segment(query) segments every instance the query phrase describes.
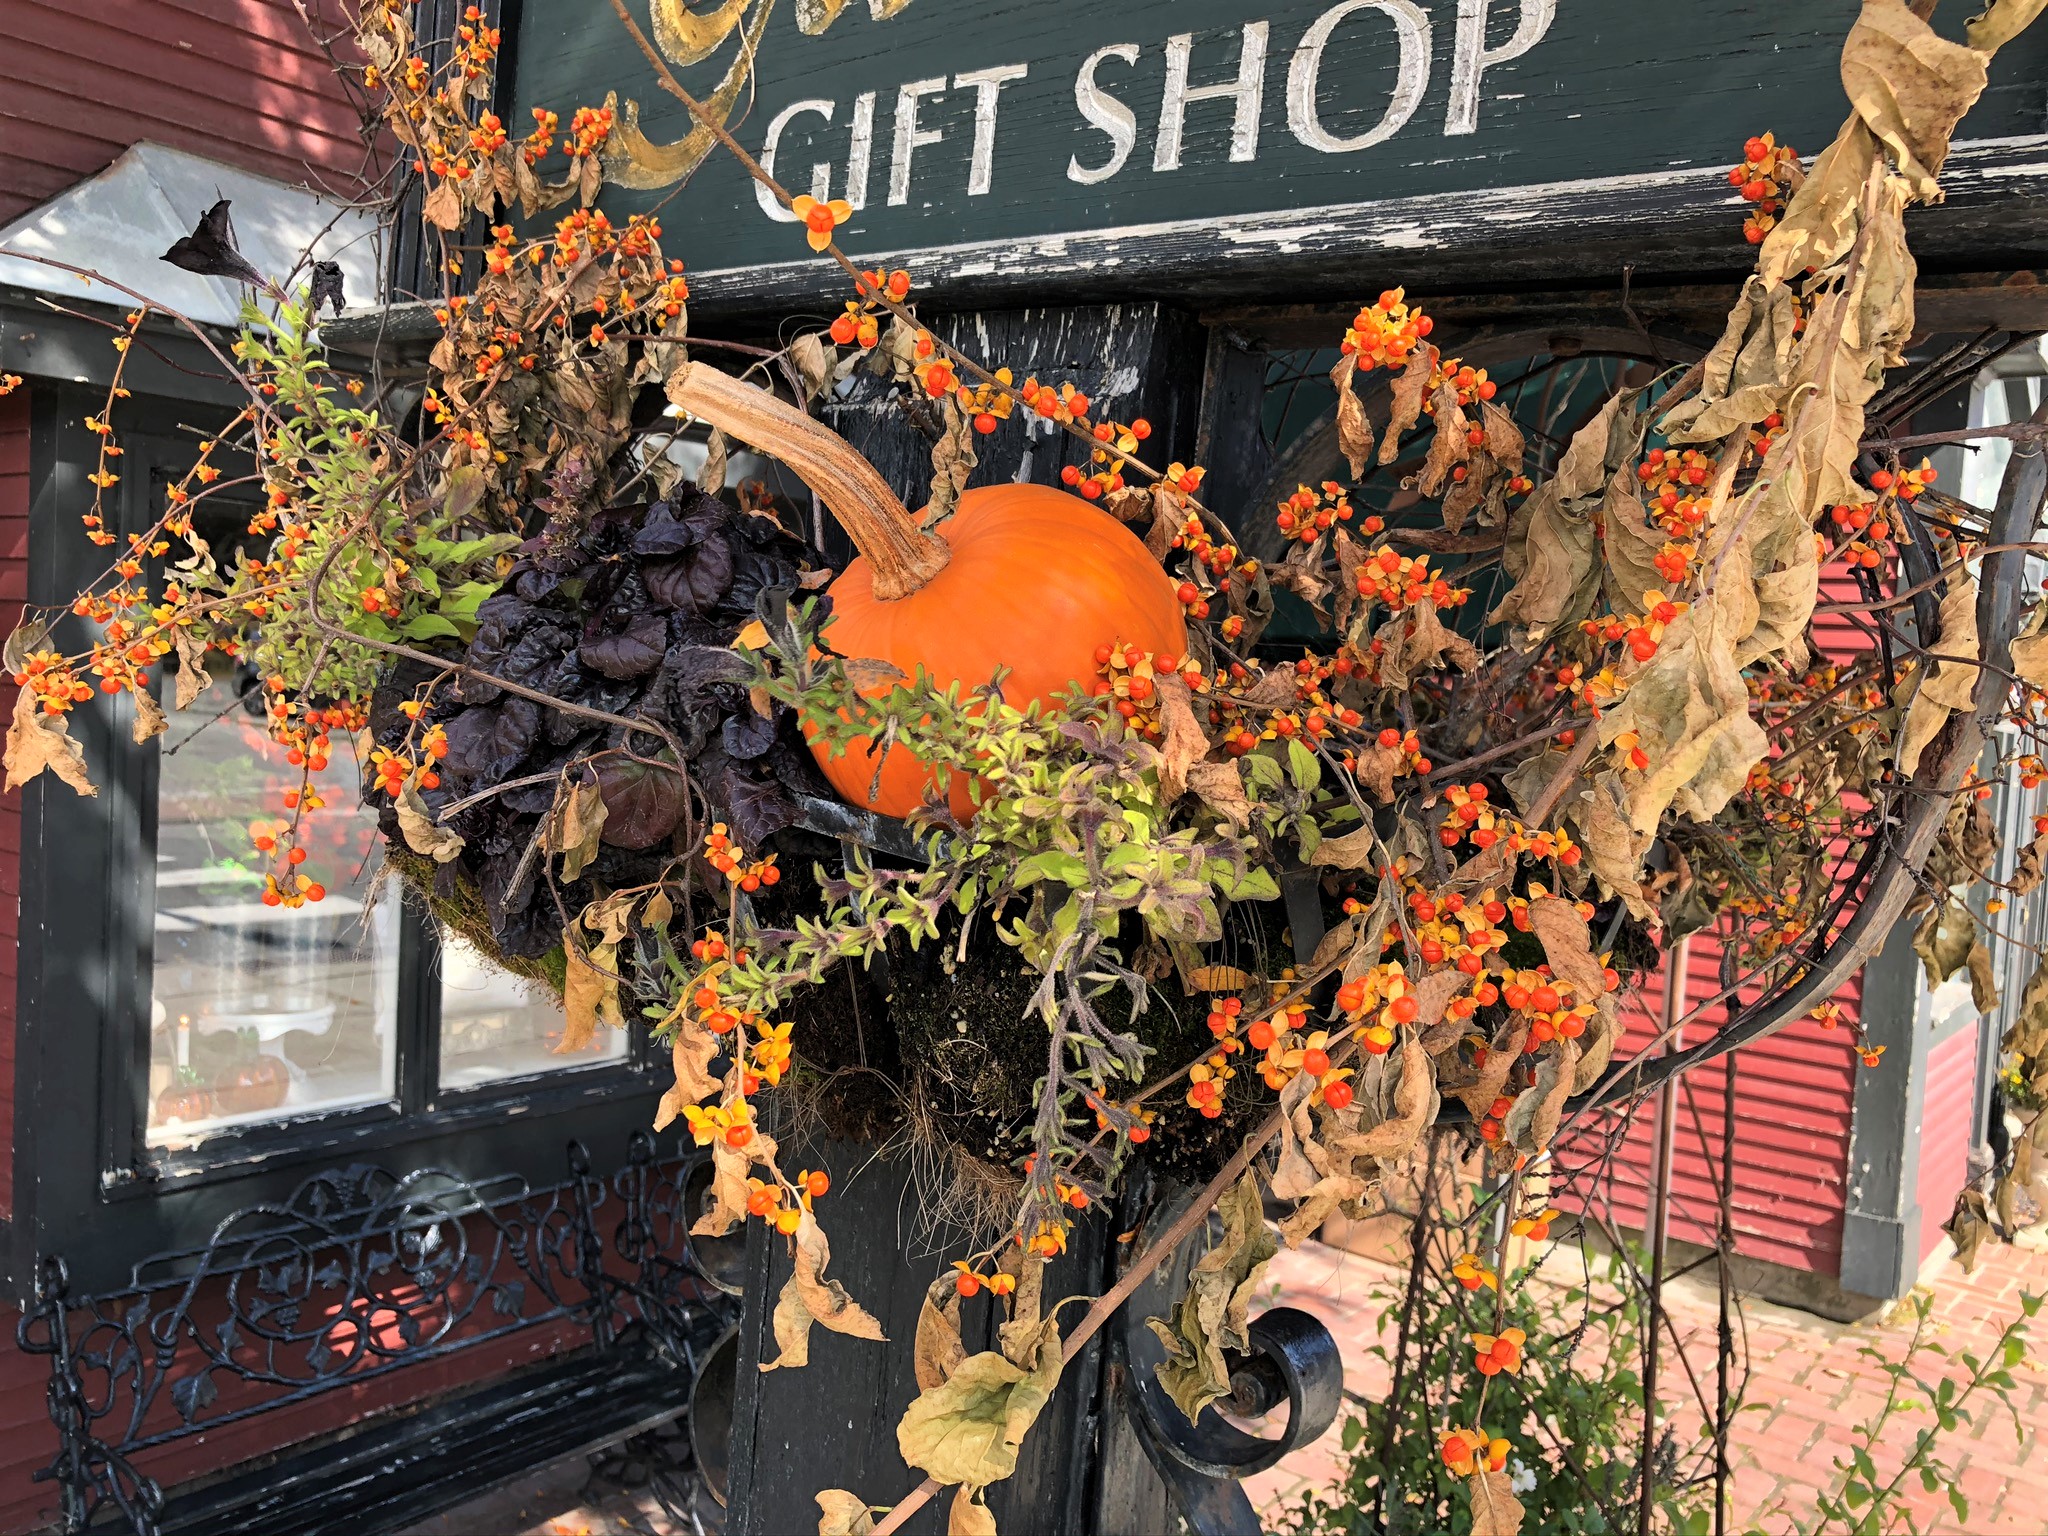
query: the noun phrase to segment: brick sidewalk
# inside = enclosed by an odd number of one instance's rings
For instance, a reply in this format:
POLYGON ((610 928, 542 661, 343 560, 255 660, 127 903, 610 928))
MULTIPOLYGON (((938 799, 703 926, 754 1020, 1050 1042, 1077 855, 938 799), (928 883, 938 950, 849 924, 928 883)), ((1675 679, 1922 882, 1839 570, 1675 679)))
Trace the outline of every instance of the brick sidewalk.
MULTIPOLYGON (((1857 1349, 1872 1342, 1896 1359, 1912 1336, 1911 1310, 1853 1326, 1753 1299, 1742 1306, 1750 1346, 1750 1408, 1736 1418, 1733 1502, 1738 1519, 1778 1534, 1812 1519, 1817 1493, 1834 1482, 1831 1467, 1853 1425, 1870 1414, 1882 1399, 1883 1379, 1857 1349)), ((2014 1372, 2027 1441, 2018 1443, 2008 1416, 1982 1411, 1948 1448, 1972 1507, 1969 1523, 1958 1523, 1943 1493, 1913 1488, 1913 1508, 1928 1533, 2040 1533, 2048 1530, 2048 1463, 2030 1454, 2048 1423, 2048 1313, 2043 1313, 2030 1354, 2014 1372)), ((587 1465, 578 1460, 555 1466, 408 1532, 406 1536, 681 1536, 647 1494, 592 1488, 587 1465)), ((1383 1397, 1389 1385, 1383 1368, 1364 1351, 1376 1339, 1374 1289, 1396 1290, 1403 1276, 1388 1266, 1313 1242, 1274 1261, 1275 1301, 1314 1312, 1333 1330, 1347 1359, 1347 1388, 1366 1396, 1383 1397)), ((1975 1277, 1951 1265, 1931 1282, 1938 1342, 1951 1352, 1988 1350, 2006 1321, 2018 1314, 2021 1291, 2048 1292, 2048 1250, 1987 1245, 1975 1277)), ((1282 1507, 1309 1486, 1331 1486, 1339 1477, 1341 1416, 1327 1436, 1246 1485, 1271 1530, 1282 1507)), ((1667 1287, 1667 1303, 1696 1370, 1711 1380, 1717 1310, 1711 1275, 1680 1280, 1667 1287)), ((1902 1443, 1926 1420, 1914 1415, 1892 1421, 1902 1443)), ((1897 1466, 1879 1457, 1882 1473, 1897 1466)))
MULTIPOLYGON (((1857 1350, 1872 1343, 1894 1360, 1904 1353, 1914 1330, 1909 1306, 1859 1324, 1834 1323, 1790 1308, 1750 1299, 1742 1305, 1749 1343, 1748 1406, 1735 1420, 1732 1503, 1739 1522, 1757 1521, 1776 1532, 1811 1521, 1818 1493, 1835 1485, 1834 1458, 1844 1453, 1852 1427, 1871 1416, 1882 1402, 1887 1379, 1857 1350)), ((2025 1442, 2015 1435, 2012 1418, 1989 1399, 1945 1445, 1972 1510, 1967 1525, 1958 1521, 1943 1491, 1925 1491, 1912 1479, 1912 1508, 1924 1532, 2048 1532, 2048 1466, 2033 1451, 2048 1418, 2048 1311, 2036 1322, 2029 1354, 2014 1371, 2025 1442)), ((1365 1357, 1381 1309, 1371 1291, 1396 1291, 1405 1276, 1389 1266, 1315 1243, 1274 1260, 1275 1302, 1310 1310, 1332 1328, 1347 1361, 1347 1389, 1377 1399, 1388 1390, 1384 1367, 1365 1357)), ((1951 1264, 1931 1281, 1933 1338, 1950 1353, 1989 1351, 2005 1324, 2019 1314, 2021 1292, 2048 1293, 2048 1251, 1986 1244, 1974 1277, 1951 1264)), ((1329 1434, 1246 1485, 1267 1524, 1305 1489, 1339 1480, 1341 1415, 1329 1434)), ((1666 1303, 1695 1370, 1711 1382, 1718 1307, 1709 1271, 1666 1286, 1666 1303)), ((1892 1419, 1892 1440, 1902 1446, 1931 1418, 1917 1413, 1892 1419)), ((1675 1418, 1689 1433, 1703 1433, 1697 1410, 1675 1418)), ((1888 1476, 1899 1464, 1879 1454, 1879 1471, 1888 1476)), ((1666 1381, 1686 1392, 1675 1362, 1666 1381)), ((1942 1362, 1923 1356, 1919 1369, 1926 1375, 1942 1362)), ((1658 1394, 1675 1406, 1677 1393, 1658 1394)))

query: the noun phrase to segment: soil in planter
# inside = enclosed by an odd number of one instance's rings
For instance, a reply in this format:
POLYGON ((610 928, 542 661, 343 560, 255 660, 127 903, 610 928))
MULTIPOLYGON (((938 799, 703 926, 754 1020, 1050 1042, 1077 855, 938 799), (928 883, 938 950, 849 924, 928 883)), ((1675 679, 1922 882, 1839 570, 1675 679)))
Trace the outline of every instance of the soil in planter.
MULTIPOLYGON (((1014 1196, 1047 1063, 1049 1037, 1044 1021, 1029 1008, 1040 976, 996 936, 986 914, 978 914, 963 953, 958 914, 947 912, 938 938, 913 947, 899 937, 873 966, 843 965, 792 1000, 793 1040, 809 1078, 799 1090, 809 1112, 825 1133, 926 1156, 943 1152, 963 1205, 1014 1196)), ((1199 1181, 1214 1175, 1270 1111, 1270 1096, 1248 1068, 1229 1084, 1221 1117, 1207 1119, 1185 1102, 1184 1085, 1163 1090, 1146 1103, 1159 1114, 1143 1156, 1160 1170, 1199 1181)), ((1096 1004, 1112 1027, 1130 1029, 1150 1052, 1144 1076, 1148 1081, 1194 1059, 1216 1043, 1207 1028, 1208 998, 1185 996, 1176 976, 1155 983, 1148 1008, 1131 1023, 1127 990, 1103 994, 1096 1004)), ((1242 943, 1268 953, 1281 941, 1273 913, 1246 907, 1233 915, 1242 943)), ((801 902, 811 902, 808 873, 800 882, 786 878, 776 894, 801 902)), ((808 860, 797 856, 784 864, 808 870, 808 860)))

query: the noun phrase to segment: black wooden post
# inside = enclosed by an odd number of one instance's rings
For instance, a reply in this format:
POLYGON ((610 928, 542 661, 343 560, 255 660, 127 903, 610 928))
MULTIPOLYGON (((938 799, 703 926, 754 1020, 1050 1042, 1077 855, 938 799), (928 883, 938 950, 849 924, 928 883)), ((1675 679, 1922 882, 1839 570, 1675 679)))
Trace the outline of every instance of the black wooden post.
MULTIPOLYGON (((729 1487, 728 1536, 776 1536, 817 1526, 816 1491, 833 1486, 890 1504, 922 1480, 898 1455, 895 1426, 916 1392, 911 1353, 922 1298, 949 1258, 922 1220, 919 1182, 908 1163, 878 1159, 872 1148, 840 1143, 821 1151, 835 1184, 824 1217, 834 1250, 831 1271, 881 1321, 889 1341, 883 1345, 814 1330, 808 1367, 762 1374, 760 1364, 778 1353, 769 1318, 791 1266, 786 1243, 756 1223, 748 1245, 729 1487)), ((1193 455, 1207 336, 1193 316, 1154 302, 1128 305, 973 313, 928 319, 935 334, 1012 368, 1019 385, 1029 375, 1083 389, 1096 419, 1146 417, 1154 429, 1143 456, 1158 467, 1193 455)), ((1059 1391, 1023 1445, 1016 1474, 987 1492, 999 1529, 1036 1536, 1144 1536, 1180 1529, 1164 1488, 1122 1410, 1102 1336, 1066 1369, 1059 1391)), ((858 371, 851 386, 823 415, 876 465, 912 508, 924 504, 931 476, 930 448, 902 391, 858 371)), ((969 487, 1019 480, 1058 485, 1062 466, 1087 461, 1087 446, 1018 412, 976 445, 980 458, 969 487)), ((1146 1214, 1135 1207, 1077 1223, 1069 1251, 1047 1274, 1045 1299, 1097 1295, 1113 1284, 1135 1245, 1116 1241, 1146 1214)), ((984 1297, 966 1304, 968 1349, 995 1349, 996 1303, 984 1297)), ((1163 1314, 1188 1258, 1183 1254, 1132 1301, 1133 1308, 1163 1314)), ((906 1529, 919 1533, 944 1531, 950 1492, 918 1515, 906 1529)))

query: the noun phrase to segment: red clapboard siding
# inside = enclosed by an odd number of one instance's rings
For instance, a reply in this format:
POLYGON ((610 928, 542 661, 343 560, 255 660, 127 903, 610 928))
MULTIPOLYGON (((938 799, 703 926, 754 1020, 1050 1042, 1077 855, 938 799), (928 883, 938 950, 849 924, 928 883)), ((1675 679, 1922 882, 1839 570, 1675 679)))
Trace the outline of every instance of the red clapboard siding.
MULTIPOLYGON (((163 143, 280 179, 345 188, 366 168, 357 114, 323 53, 288 0, 129 0, 122 5, 86 7, 49 0, 0 0, 0 222, 6 222, 104 168, 136 141, 163 143)), ((324 36, 339 32, 341 16, 336 0, 316 0, 307 7, 324 36)))
MULTIPOLYGON (((12 1215, 16 997, 19 915, 20 794, 16 792, 0 795, 0 1218, 12 1215)), ((19 619, 26 586, 29 505, 29 397, 26 387, 0 398, 0 634, 11 633, 19 619)), ((0 675, 0 709, 11 715, 17 690, 0 675)))
MULTIPOLYGON (((1847 1023, 1830 1032, 1808 1018, 1738 1052, 1733 1212, 1738 1248, 1746 1256, 1824 1275, 1839 1272, 1849 1142, 1857 1061, 1847 1023)), ((1723 1070, 1717 1063, 1689 1073, 1677 1096, 1671 1232, 1683 1241, 1714 1243, 1719 1169, 1726 1137, 1723 1070)), ((1656 1139, 1654 1103, 1639 1109, 1602 1178, 1592 1174, 1618 1116, 1607 1115, 1560 1149, 1559 1165, 1570 1177, 1559 1203, 1592 1210, 1627 1231, 1640 1234, 1647 1213, 1656 1139)), ((1848 665, 1875 645, 1866 618, 1818 611, 1811 628, 1815 663, 1848 665)), ((1664 996, 1662 975, 1649 977, 1622 1010, 1627 1036, 1617 1058, 1642 1049, 1659 1034, 1664 996)), ((1720 991, 1721 950, 1711 934, 1699 934, 1690 946, 1687 1010, 1720 991)), ((1818 599, 1820 605, 1860 603, 1864 596, 1839 560, 1824 564, 1818 599)), ((1727 1008, 1717 1004, 1685 1029, 1688 1045, 1709 1035, 1726 1020, 1727 1008)), ((1835 997, 1851 1022, 1861 1006, 1860 974, 1835 997)))
MULTIPOLYGON (((1825 1030, 1809 1019, 1738 1052, 1733 1212, 1738 1248, 1747 1257, 1829 1275, 1839 1268, 1855 1059, 1847 1029, 1825 1030)), ((1640 1235, 1645 1219, 1654 1158, 1656 1108, 1652 1102, 1638 1110, 1603 1178, 1593 1174, 1620 1116, 1605 1113, 1560 1147, 1559 1167, 1566 1177, 1559 1204, 1592 1211, 1630 1235, 1640 1235)), ((1716 1063, 1688 1073, 1678 1091, 1671 1228, 1674 1238, 1705 1245, 1714 1243, 1720 1161, 1725 1140, 1722 1067, 1716 1063)), ((1626 1035, 1617 1058, 1644 1049, 1659 1034, 1664 980, 1651 976, 1621 1009, 1626 1035)), ((1720 991, 1720 949, 1705 933, 1690 945, 1688 1008, 1720 991)), ((1727 1008, 1718 1004, 1684 1029, 1685 1044, 1705 1039, 1726 1020, 1727 1008)), ((1838 997, 1851 1015, 1860 996, 1860 977, 1838 997)))
POLYGON ((1916 1196, 1921 1212, 1919 1259, 1924 1260, 1942 1240, 1941 1226, 1948 1218, 1967 1179, 1967 1164, 1972 1138, 1971 1116, 1975 1095, 1978 1037, 1984 1021, 1978 1020, 1935 1047, 1929 1054, 1919 1142, 1920 1154, 1916 1196))

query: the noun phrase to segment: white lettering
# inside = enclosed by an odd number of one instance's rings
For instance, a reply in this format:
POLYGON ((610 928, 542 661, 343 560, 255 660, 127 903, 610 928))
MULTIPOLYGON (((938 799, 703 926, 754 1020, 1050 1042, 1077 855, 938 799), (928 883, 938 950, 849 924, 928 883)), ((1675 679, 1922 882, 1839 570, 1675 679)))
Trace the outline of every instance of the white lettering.
POLYGON ((1519 0, 1519 18, 1513 35, 1497 50, 1485 47, 1490 0, 1459 0, 1451 89, 1444 133, 1447 137, 1476 132, 1481 83, 1484 72, 1491 66, 1521 57, 1546 35, 1556 16, 1556 0, 1519 0))
POLYGON ((1071 158, 1067 173, 1069 180, 1085 185, 1098 184, 1116 175, 1124 166, 1136 142, 1137 118, 1130 108, 1103 90, 1096 80, 1097 69, 1105 59, 1116 58, 1128 66, 1135 66, 1140 54, 1139 45, 1128 43, 1103 47, 1084 61, 1076 78, 1075 95, 1077 109, 1090 125, 1103 132, 1111 141, 1112 156, 1103 166, 1085 169, 1077 156, 1071 158))
POLYGON ((943 76, 905 83, 899 88, 895 112, 894 152, 892 159, 888 205, 900 206, 908 203, 913 157, 916 148, 941 142, 943 135, 941 130, 920 128, 917 119, 918 103, 922 97, 944 94, 947 82, 943 76))
POLYGON ((1238 75, 1233 81, 1191 89, 1188 81, 1192 34, 1178 34, 1167 39, 1167 74, 1153 163, 1155 173, 1180 168, 1185 107, 1191 102, 1225 98, 1235 99, 1235 113, 1229 158, 1233 162, 1254 161, 1257 150, 1269 24, 1259 20, 1243 26, 1238 75))
MULTIPOLYGON (((762 167, 773 177, 781 136, 793 118, 804 113, 816 113, 830 123, 836 104, 829 99, 807 99, 792 103, 776 115, 769 123, 759 160, 762 167)), ((787 223, 797 222, 797 216, 780 205, 766 186, 756 182, 754 188, 759 205, 770 218, 787 223)), ((810 195, 822 202, 830 199, 829 185, 831 168, 829 163, 817 163, 812 166, 810 195)))
POLYGON ((1427 15, 1411 0, 1347 0, 1323 14, 1305 35, 1290 62, 1287 93, 1289 125, 1299 142, 1324 153, 1354 152, 1382 142, 1404 128, 1419 107, 1428 87, 1431 61, 1431 27, 1427 15), (1320 72, 1324 51, 1338 24, 1362 11, 1380 11, 1394 23, 1399 47, 1399 71, 1392 96, 1383 117, 1371 129, 1348 137, 1331 134, 1321 123, 1317 102, 1320 72))
POLYGON ((999 93, 1003 85, 1027 77, 1028 64, 998 66, 957 75, 953 79, 953 89, 974 88, 977 92, 974 135, 971 157, 968 196, 986 195, 992 187, 992 165, 996 131, 999 93))
POLYGON ((856 212, 863 210, 866 204, 872 155, 876 98, 876 91, 865 91, 857 96, 853 107, 846 189, 846 200, 856 212))

